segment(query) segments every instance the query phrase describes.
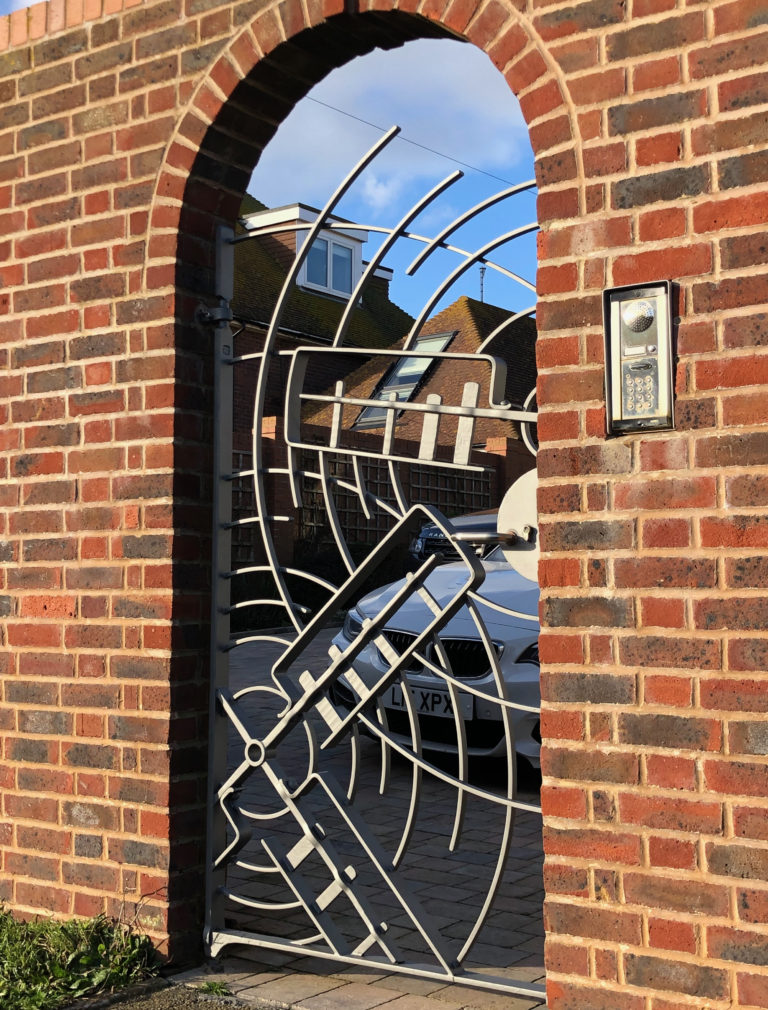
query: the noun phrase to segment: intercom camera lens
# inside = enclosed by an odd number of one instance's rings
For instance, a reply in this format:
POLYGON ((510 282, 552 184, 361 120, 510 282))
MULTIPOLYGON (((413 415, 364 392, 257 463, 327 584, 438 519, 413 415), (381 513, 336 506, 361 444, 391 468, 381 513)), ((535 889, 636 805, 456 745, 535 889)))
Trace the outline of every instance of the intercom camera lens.
POLYGON ((645 331, 652 325, 655 315, 655 310, 653 304, 647 300, 643 299, 639 299, 625 304, 622 309, 622 321, 632 331, 638 333, 645 331))

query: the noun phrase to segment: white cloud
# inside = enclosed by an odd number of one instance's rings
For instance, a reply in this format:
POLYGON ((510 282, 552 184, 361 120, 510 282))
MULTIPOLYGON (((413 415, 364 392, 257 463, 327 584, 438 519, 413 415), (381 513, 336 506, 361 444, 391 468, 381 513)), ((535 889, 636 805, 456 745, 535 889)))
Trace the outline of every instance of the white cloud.
POLYGON ((367 174, 363 180, 362 199, 371 209, 375 215, 384 211, 400 200, 403 188, 403 179, 395 176, 383 177, 376 174, 367 174))
POLYGON ((335 71, 313 89, 309 95, 325 105, 307 99, 297 105, 264 153, 250 188, 255 195, 271 206, 299 200, 319 205, 387 127, 397 123, 403 130, 365 173, 357 197, 374 217, 382 214, 410 193, 422 192, 435 181, 459 166, 425 148, 514 182, 530 171, 530 146, 517 101, 501 75, 481 51, 468 44, 443 40, 422 40, 388 52, 378 50, 335 71), (349 116, 375 123, 377 129, 349 116), (333 106, 351 115, 344 115, 326 106, 333 106))

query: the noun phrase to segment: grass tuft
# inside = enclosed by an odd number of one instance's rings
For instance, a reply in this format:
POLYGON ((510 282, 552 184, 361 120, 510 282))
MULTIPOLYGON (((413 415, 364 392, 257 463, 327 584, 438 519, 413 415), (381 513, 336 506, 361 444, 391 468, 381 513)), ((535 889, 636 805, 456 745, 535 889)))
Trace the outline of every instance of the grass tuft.
POLYGON ((225 996, 231 995, 231 992, 226 983, 218 980, 207 980, 197 987, 200 991, 208 995, 225 996))
POLYGON ((82 921, 37 920, 29 922, 17 920, 5 909, 0 906, 0 1006, 5 1010, 53 1010, 67 1005, 77 998, 116 990, 155 975, 158 969, 156 955, 149 939, 120 923, 102 916, 82 921))

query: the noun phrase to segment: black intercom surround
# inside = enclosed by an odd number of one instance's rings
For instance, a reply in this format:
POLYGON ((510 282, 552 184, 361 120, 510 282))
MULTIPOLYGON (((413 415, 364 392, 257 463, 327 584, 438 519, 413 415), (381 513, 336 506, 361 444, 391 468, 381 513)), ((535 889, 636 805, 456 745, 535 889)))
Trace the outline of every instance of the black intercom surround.
POLYGON ((606 423, 608 435, 674 429, 672 296, 673 286, 671 281, 658 281, 646 284, 623 286, 605 290, 603 296, 605 351, 606 423))

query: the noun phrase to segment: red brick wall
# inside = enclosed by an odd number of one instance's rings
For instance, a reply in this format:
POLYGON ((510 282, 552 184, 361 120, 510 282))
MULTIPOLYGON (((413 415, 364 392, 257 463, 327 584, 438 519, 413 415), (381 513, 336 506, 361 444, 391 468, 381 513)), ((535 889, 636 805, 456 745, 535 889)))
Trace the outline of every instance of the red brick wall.
POLYGON ((539 422, 542 534, 543 753, 550 1010, 676 1010, 680 1007, 768 1007, 767 663, 766 611, 768 494, 766 257, 768 102, 768 30, 763 0, 488 0, 416 0, 363 2, 360 15, 342 15, 338 0, 273 4, 164 0, 119 10, 119 0, 54 0, 0 20, 0 342, 2 632, 0 725, 3 735, 0 896, 22 911, 93 912, 148 895, 145 922, 176 940, 199 931, 199 908, 188 900, 199 884, 204 826, 201 786, 205 747, 205 634, 210 422, 208 334, 194 327, 195 308, 211 286, 212 226, 233 220, 251 167, 288 108, 338 60, 443 25, 486 49, 520 99, 536 154, 540 191, 539 422), (676 432, 605 440, 600 289, 662 277, 680 282, 676 432))

